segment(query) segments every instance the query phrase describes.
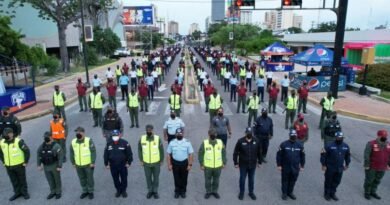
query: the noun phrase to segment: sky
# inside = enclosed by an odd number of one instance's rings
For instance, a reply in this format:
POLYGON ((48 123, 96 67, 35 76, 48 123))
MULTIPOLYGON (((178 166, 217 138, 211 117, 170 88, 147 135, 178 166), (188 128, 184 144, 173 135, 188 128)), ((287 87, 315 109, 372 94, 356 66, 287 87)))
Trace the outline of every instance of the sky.
MULTIPOLYGON (((179 22, 179 34, 188 34, 191 23, 198 23, 201 31, 205 31, 205 21, 206 17, 211 16, 211 1, 215 1, 213 0, 122 0, 125 7, 126 6, 144 6, 154 4, 157 8, 157 14, 159 18, 163 18, 167 21, 173 20, 179 22)), ((390 27, 390 23, 389 6, 390 0, 349 0, 347 23, 347 27, 359 28, 363 30, 373 29, 377 26, 384 24, 389 23, 388 28, 390 27)), ((311 28, 312 23, 332 21, 336 21, 336 15, 331 11, 327 10, 317 11, 319 10, 301 11, 298 10, 293 12, 303 16, 303 29, 307 30, 311 28)), ((256 8, 275 8, 280 7, 281 1, 279 0, 256 0, 256 8)), ((252 24, 261 24, 264 20, 264 15, 265 11, 253 11, 252 20, 252 24)), ((303 0, 303 7, 319 7, 324 0, 303 0)), ((329 5, 333 5, 333 0, 325 0, 329 5)), ((216 0, 217 1, 231 1, 229 0, 216 0)))

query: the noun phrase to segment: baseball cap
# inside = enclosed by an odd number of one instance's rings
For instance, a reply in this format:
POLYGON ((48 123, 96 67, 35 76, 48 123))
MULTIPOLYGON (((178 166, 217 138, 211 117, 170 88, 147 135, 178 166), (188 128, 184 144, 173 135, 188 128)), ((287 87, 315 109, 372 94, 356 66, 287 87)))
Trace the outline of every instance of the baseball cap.
POLYGON ((75 132, 85 132, 85 129, 84 128, 79 126, 79 128, 78 126, 75 130, 75 132))
POLYGON ((176 134, 182 134, 183 133, 183 129, 182 128, 178 128, 177 130, 176 128, 176 134))
POLYGON ((342 132, 340 131, 339 131, 335 133, 335 137, 338 138, 343 138, 344 136, 342 132))
POLYGON ((267 109, 266 108, 262 108, 261 111, 261 113, 263 113, 267 112, 267 109))
POLYGON ((251 127, 247 127, 245 130, 245 134, 251 134, 252 132, 252 128, 251 127))
POLYGON ((290 138, 292 136, 297 136, 297 133, 295 129, 291 129, 289 133, 290 138))
POLYGON ((382 137, 387 137, 388 135, 387 131, 382 129, 383 130, 379 130, 377 133, 377 136, 382 137))
POLYGON ((52 136, 51 132, 47 131, 43 134, 43 137, 51 137, 52 136))
POLYGON ((111 136, 119 136, 120 135, 120 131, 118 130, 114 130, 111 132, 111 136))

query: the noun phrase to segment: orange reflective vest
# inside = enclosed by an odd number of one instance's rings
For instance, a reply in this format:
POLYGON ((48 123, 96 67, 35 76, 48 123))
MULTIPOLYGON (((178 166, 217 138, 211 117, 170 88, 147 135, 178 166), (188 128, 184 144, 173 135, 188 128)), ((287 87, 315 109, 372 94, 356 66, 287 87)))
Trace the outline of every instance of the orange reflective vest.
POLYGON ((65 139, 65 127, 63 125, 63 121, 64 123, 63 119, 59 119, 59 121, 58 122, 54 122, 54 120, 51 120, 50 123, 52 134, 52 138, 55 139, 65 139))

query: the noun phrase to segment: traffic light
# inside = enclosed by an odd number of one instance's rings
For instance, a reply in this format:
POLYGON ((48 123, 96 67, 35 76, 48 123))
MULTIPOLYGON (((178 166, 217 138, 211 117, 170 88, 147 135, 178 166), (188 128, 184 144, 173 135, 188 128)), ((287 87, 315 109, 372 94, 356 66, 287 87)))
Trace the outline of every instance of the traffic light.
POLYGON ((234 6, 239 7, 241 7, 243 4, 243 0, 235 0, 234 2, 234 6))
POLYGON ((281 0, 282 6, 282 7, 285 6, 302 6, 302 0, 281 0))
POLYGON ((247 6, 251 7, 255 7, 255 0, 234 0, 234 6, 238 7, 247 6))

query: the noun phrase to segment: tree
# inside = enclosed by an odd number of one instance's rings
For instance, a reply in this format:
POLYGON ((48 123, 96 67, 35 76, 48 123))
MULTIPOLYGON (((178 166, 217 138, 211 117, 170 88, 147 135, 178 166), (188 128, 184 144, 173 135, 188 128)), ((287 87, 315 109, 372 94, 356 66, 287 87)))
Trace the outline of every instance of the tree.
POLYGON ((195 30, 192 34, 193 39, 195 40, 199 40, 201 36, 201 31, 197 30, 195 30))
POLYGON ((291 27, 287 29, 288 32, 292 34, 296 34, 301 33, 304 31, 300 28, 296 27, 291 27))
POLYGON ((349 28, 346 28, 345 31, 360 31, 360 28, 356 27, 357 28, 351 28, 353 27, 349 28))
POLYGON ((110 56, 117 48, 121 47, 121 44, 120 39, 112 30, 108 28, 106 29, 102 29, 99 27, 95 27, 94 30, 94 41, 90 43, 89 42, 89 46, 94 47, 99 54, 106 56, 110 56))
POLYGON ((18 53, 23 49, 20 39, 24 36, 18 32, 13 30, 10 26, 11 25, 11 21, 10 17, 8 17, 0 16, 0 34, 1 38, 0 43, 0 53, 6 56, 11 57, 17 57, 18 53))
POLYGON ((320 23, 317 28, 313 28, 309 30, 309 33, 326 32, 332 32, 336 31, 336 23, 334 22, 323 22, 325 23, 320 23))

